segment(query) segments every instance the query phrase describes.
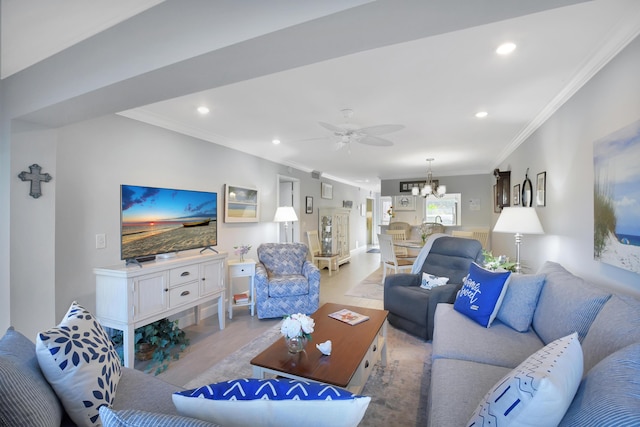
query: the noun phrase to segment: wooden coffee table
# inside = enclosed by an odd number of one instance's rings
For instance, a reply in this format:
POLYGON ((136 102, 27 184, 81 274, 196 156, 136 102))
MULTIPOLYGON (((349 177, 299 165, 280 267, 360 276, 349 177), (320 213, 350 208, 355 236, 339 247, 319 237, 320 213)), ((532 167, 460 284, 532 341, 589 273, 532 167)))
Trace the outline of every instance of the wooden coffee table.
POLYGON ((283 336, 264 351, 249 361, 253 367, 254 378, 265 378, 269 374, 295 379, 309 379, 339 386, 347 389, 354 393, 360 393, 366 382, 374 365, 379 361, 386 366, 386 332, 388 311, 330 303, 326 303, 310 316, 315 320, 315 330, 312 336, 312 341, 308 342, 305 351, 297 354, 289 354, 283 336), (356 325, 351 325, 329 317, 328 315, 344 308, 366 315, 371 319, 356 325), (325 356, 314 345, 328 340, 332 340, 332 352, 330 356, 325 356))

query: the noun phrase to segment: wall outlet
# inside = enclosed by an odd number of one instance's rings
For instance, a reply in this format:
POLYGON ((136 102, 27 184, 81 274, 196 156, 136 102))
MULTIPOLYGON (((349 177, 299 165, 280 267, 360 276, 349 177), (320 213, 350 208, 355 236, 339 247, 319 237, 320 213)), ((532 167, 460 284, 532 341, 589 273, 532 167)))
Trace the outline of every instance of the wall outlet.
POLYGON ((96 249, 102 249, 106 248, 106 235, 104 234, 96 234, 95 238, 96 244, 96 249))

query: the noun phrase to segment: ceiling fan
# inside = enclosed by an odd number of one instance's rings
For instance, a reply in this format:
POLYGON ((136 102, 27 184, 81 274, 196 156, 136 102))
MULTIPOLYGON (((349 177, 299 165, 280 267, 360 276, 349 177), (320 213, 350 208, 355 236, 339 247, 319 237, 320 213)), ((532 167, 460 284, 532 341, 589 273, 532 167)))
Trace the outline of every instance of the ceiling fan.
POLYGON ((361 128, 349 123, 349 119, 353 116, 353 110, 348 108, 341 111, 345 120, 344 125, 338 126, 323 122, 318 123, 323 127, 332 132, 334 137, 337 137, 336 145, 336 149, 340 149, 348 145, 352 142, 358 142, 362 144, 374 146, 394 146, 393 142, 387 139, 377 136, 398 131, 406 127, 403 125, 389 124, 370 126, 361 128))

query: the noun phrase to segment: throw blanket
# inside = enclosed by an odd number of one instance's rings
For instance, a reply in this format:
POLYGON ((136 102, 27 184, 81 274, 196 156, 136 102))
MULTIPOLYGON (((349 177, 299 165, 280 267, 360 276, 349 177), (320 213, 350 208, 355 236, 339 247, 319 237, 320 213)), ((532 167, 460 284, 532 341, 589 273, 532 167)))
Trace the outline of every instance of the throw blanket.
POLYGON ((442 233, 435 233, 430 235, 422 249, 421 249, 412 266, 411 274, 417 274, 421 272, 421 269, 432 246, 434 241, 439 238, 445 236, 449 235, 442 233))

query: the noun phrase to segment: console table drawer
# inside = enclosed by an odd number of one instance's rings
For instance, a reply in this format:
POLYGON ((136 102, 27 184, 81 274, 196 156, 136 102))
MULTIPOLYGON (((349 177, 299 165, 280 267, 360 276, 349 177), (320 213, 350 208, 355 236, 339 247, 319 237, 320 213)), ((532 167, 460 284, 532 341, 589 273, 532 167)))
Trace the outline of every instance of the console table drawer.
POLYGON ((195 280, 197 280, 199 272, 199 267, 196 263, 192 265, 189 265, 179 268, 172 269, 169 271, 170 275, 169 283, 170 287, 195 280))
POLYGON ((176 307, 197 300, 199 297, 198 291, 199 289, 199 283, 196 281, 192 282, 183 286, 175 287, 169 289, 169 308, 176 307))

